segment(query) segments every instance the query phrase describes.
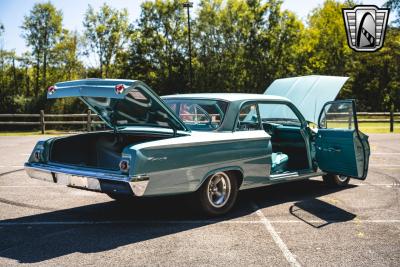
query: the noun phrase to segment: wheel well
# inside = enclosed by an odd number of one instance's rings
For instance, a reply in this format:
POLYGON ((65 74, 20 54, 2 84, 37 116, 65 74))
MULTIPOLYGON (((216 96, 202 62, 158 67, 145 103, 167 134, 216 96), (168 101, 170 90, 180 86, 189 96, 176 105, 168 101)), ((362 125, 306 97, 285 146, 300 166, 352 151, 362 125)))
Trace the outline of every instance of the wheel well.
POLYGON ((243 182, 243 174, 241 170, 235 169, 221 169, 219 170, 215 170, 211 172, 206 176, 204 178, 199 186, 196 190, 196 191, 200 189, 204 184, 204 183, 207 179, 213 175, 218 172, 222 172, 226 173, 231 177, 235 177, 233 178, 237 179, 237 185, 238 189, 239 189, 243 182))
POLYGON ((232 176, 236 178, 237 180, 237 185, 239 189, 243 182, 243 173, 241 171, 237 170, 226 170, 228 171, 224 171, 230 176, 232 176))

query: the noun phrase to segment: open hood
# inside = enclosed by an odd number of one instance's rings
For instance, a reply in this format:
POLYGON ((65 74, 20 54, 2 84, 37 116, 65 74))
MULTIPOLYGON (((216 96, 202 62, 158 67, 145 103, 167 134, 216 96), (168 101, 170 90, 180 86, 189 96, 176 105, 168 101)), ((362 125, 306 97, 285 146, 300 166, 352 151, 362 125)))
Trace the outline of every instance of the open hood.
POLYGON ((48 99, 71 97, 78 97, 100 116, 103 121, 111 127, 115 129, 131 126, 162 127, 167 128, 172 128, 173 130, 190 131, 182 121, 169 108, 158 96, 153 90, 141 81, 133 80, 105 79, 86 79, 82 80, 61 82, 49 88, 47 95, 48 99))
POLYGON ((267 88, 264 94, 280 96, 288 98, 300 111, 307 121, 313 122, 317 124, 318 117, 321 110, 326 102, 335 100, 335 99, 345 82, 347 81, 348 77, 312 75, 310 76, 304 76, 289 78, 277 79, 267 88))

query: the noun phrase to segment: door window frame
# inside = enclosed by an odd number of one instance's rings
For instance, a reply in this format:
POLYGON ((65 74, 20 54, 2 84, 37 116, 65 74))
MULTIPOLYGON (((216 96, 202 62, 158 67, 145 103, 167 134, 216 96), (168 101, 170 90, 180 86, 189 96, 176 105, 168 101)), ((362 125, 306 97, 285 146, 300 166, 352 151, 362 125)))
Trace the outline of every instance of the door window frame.
POLYGON ((243 132, 243 130, 240 130, 237 128, 240 117, 240 113, 243 107, 247 106, 245 105, 249 105, 253 104, 256 105, 256 110, 258 121, 259 129, 255 130, 251 130, 254 131, 263 130, 263 128, 259 111, 258 102, 258 101, 253 100, 249 100, 241 103, 237 114, 236 117, 234 125, 233 132, 243 132))
POLYGON ((351 103, 352 107, 353 115, 354 130, 356 130, 358 135, 359 128, 358 127, 357 113, 356 104, 354 99, 345 99, 347 100, 343 100, 329 101, 325 103, 320 112, 318 119, 318 128, 321 129, 329 129, 348 130, 352 130, 350 129, 340 128, 336 128, 322 127, 321 124, 321 119, 323 114, 327 115, 326 114, 325 111, 325 107, 334 103, 351 103))

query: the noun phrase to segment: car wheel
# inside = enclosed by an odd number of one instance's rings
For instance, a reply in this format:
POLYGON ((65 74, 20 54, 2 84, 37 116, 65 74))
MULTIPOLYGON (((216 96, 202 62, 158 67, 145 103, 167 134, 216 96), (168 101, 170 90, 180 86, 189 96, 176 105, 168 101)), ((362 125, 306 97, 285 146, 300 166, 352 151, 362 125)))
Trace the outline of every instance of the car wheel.
POLYGON ((325 174, 327 175, 322 176, 325 183, 331 186, 344 187, 348 185, 350 180, 350 177, 342 175, 329 174, 325 174))
POLYGON ((238 191, 238 185, 236 177, 234 175, 223 172, 218 172, 208 177, 206 180, 198 191, 196 197, 200 205, 201 210, 207 215, 214 216, 221 215, 228 212, 232 208, 235 203, 237 197, 238 191))

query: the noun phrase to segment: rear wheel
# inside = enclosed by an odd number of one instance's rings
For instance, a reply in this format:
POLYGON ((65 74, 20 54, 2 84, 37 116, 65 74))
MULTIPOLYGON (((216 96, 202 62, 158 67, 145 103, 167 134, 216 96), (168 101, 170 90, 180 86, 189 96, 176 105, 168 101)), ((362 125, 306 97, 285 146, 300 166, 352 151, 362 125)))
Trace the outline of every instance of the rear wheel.
POLYGON ((236 177, 234 175, 223 172, 219 172, 212 175, 204 182, 202 186, 198 191, 196 197, 200 207, 203 212, 208 215, 213 216, 221 215, 227 212, 232 208, 235 203, 237 197, 238 191, 238 186, 236 177))
POLYGON ((350 177, 341 175, 329 174, 327 174, 321 177, 323 177, 323 180, 327 185, 339 187, 344 187, 348 185, 350 180, 350 177))

